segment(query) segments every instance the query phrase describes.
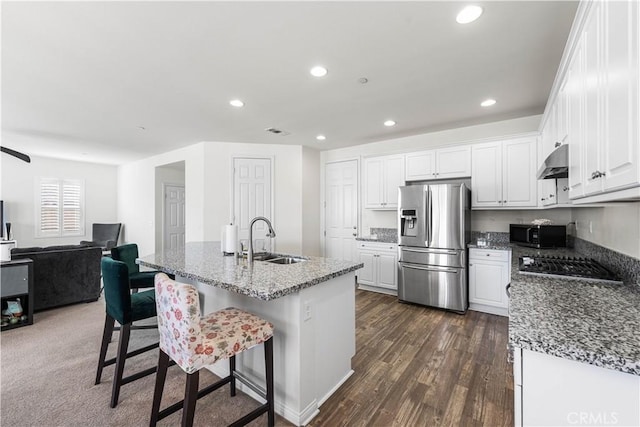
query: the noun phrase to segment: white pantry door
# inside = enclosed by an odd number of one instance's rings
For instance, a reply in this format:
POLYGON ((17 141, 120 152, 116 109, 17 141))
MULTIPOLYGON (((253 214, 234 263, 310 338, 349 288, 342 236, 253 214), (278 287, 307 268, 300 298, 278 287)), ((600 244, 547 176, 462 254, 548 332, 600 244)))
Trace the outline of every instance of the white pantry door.
MULTIPOLYGON (((249 223, 255 216, 264 216, 273 222, 271 203, 272 194, 271 171, 271 159, 259 158, 234 158, 234 223, 238 228, 238 238, 248 249, 249 223)), ((263 221, 259 221, 254 225, 253 236, 255 252, 272 251, 272 239, 265 237, 269 229, 263 221)))
POLYGON ((325 166, 325 253, 325 257, 355 261, 355 238, 357 234, 357 199, 358 177, 358 165, 356 160, 330 163, 325 166))
POLYGON ((164 190, 164 237, 163 242, 164 250, 173 249, 184 247, 185 241, 185 187, 177 185, 165 185, 164 190))

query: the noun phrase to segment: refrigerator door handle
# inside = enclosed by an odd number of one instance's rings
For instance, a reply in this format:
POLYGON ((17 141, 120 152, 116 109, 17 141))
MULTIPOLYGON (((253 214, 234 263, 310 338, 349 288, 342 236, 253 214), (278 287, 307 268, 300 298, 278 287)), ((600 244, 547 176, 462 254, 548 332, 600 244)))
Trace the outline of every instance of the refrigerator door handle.
POLYGON ((433 219, 433 214, 432 197, 431 188, 428 186, 426 186, 426 201, 428 210, 426 210, 428 213, 428 219, 425 217, 427 229, 427 239, 425 243, 426 248, 431 246, 432 233, 433 219))
POLYGON ((411 264, 401 264, 402 267, 407 268, 419 270, 438 272, 457 273, 458 273, 463 269, 454 269, 438 267, 424 267, 411 264))
POLYGON ((400 248, 401 250, 406 252, 423 253, 441 254, 458 255, 460 251, 456 250, 450 250, 430 249, 426 249, 428 248, 422 249, 402 246, 400 248))

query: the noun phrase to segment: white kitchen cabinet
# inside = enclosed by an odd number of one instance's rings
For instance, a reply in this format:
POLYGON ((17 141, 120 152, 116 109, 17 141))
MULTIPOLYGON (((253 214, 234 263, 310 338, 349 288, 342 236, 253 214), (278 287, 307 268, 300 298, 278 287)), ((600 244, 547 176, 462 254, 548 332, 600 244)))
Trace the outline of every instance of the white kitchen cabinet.
POLYGON ((406 181, 437 179, 445 179, 467 177, 471 176, 471 150, 470 146, 457 146, 427 151, 407 154, 405 166, 406 172, 406 181))
POLYGON ((360 289, 370 290, 395 295, 397 294, 397 244, 373 242, 358 242, 359 259, 365 266, 357 272, 357 280, 360 289))
POLYGON ((472 208, 519 207, 537 207, 537 184, 536 174, 537 170, 537 140, 534 136, 480 144, 472 146, 472 208))
POLYGON ((640 425, 640 376, 634 375, 528 350, 515 348, 514 363, 515 425, 531 426, 612 425, 640 425))
POLYGON ((471 248, 469 251, 469 309, 504 316, 508 316, 508 299, 506 293, 506 287, 510 281, 511 251, 505 250, 496 250, 471 248))
POLYGON ((640 6, 636 1, 595 1, 590 3, 576 44, 568 63, 564 84, 568 89, 568 101, 569 177, 570 197, 578 203, 614 200, 640 196, 640 91, 640 40, 639 36, 640 6))
POLYGON ((389 156, 366 158, 364 161, 364 182, 365 194, 364 207, 368 209, 387 210, 393 210, 397 209, 398 194, 398 187, 404 185, 404 162, 405 160, 403 155, 397 155, 395 156, 389 156))

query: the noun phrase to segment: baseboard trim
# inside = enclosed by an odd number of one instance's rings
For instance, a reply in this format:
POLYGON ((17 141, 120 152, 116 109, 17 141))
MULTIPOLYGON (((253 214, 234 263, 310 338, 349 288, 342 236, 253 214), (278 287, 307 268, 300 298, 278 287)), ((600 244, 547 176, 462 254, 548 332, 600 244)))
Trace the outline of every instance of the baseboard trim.
POLYGON ((353 369, 350 369, 344 377, 323 397, 318 401, 318 407, 320 407, 348 380, 355 372, 353 369))
MULTIPOLYGON (((307 424, 320 412, 318 408, 320 406, 315 399, 300 412, 297 411, 276 400, 274 404, 276 413, 280 415, 290 422, 297 426, 303 426, 307 424)), ((246 394, 261 404, 265 403, 265 399, 247 386, 237 380, 236 385, 237 389, 246 394)), ((216 363, 216 364, 208 366, 207 369, 217 376, 221 378, 228 376, 229 372, 228 368, 225 363, 216 363)), ((349 377, 350 373, 345 379, 349 377)))

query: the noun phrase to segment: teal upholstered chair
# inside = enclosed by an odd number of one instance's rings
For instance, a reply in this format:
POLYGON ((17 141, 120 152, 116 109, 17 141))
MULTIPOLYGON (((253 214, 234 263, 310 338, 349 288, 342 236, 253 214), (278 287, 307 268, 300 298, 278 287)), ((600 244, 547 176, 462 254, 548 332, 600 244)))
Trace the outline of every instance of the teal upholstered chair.
POLYGON ((129 280, 131 289, 148 288, 154 288, 154 276, 161 271, 140 271, 139 266, 135 261, 139 256, 137 244, 131 243, 112 248, 111 251, 112 259, 124 262, 127 266, 129 273, 129 280))
POLYGON ((132 322, 156 316, 155 290, 150 290, 131 294, 128 269, 126 263, 103 256, 101 262, 106 308, 106 317, 95 384, 99 384, 104 367, 115 363, 111 401, 112 408, 117 405, 121 386, 135 380, 156 372, 156 367, 139 372, 128 377, 122 378, 126 359, 158 347, 158 342, 131 352, 127 353, 132 322), (112 336, 116 320, 121 325, 116 359, 105 360, 109 343, 112 336))

